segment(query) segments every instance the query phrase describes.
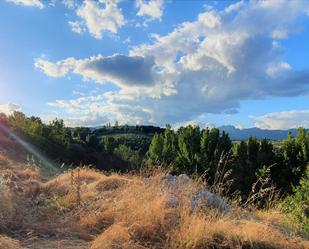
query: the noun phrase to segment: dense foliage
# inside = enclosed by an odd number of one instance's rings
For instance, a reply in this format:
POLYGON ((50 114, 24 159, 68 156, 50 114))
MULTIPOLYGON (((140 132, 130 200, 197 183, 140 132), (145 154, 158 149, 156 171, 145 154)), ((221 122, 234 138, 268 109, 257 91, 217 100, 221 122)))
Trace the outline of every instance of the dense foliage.
POLYGON ((153 138, 147 154, 147 165, 167 165, 171 166, 174 172, 191 174, 204 175, 206 180, 212 183, 216 181, 217 174, 230 171, 233 182, 232 188, 239 191, 244 196, 249 195, 252 186, 265 172, 270 172, 270 182, 278 187, 284 194, 292 191, 293 186, 298 185, 301 177, 304 173, 309 160, 309 135, 305 129, 299 128, 297 136, 294 139, 290 134, 285 142, 284 141, 281 147, 274 147, 271 142, 265 139, 261 140, 251 137, 248 140, 233 144, 229 137, 225 132, 221 132, 216 128, 200 130, 199 126, 192 126, 182 127, 175 132, 168 125, 163 134, 156 134, 153 138))

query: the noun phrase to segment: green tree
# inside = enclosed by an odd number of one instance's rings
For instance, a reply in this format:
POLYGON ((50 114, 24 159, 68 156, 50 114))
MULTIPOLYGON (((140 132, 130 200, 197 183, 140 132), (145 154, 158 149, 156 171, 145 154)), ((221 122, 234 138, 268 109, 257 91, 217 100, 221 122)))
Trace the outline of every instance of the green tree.
POLYGON ((280 187, 285 191, 290 192, 294 186, 298 185, 301 177, 304 173, 307 165, 309 161, 308 156, 308 135, 305 129, 301 128, 298 131, 297 135, 294 139, 289 131, 288 139, 284 141, 282 148, 278 151, 278 155, 280 158, 281 163, 274 169, 276 177, 275 180, 280 187))
POLYGON ((242 141, 238 144, 234 145, 232 150, 234 159, 233 166, 234 189, 240 191, 243 196, 247 196, 250 192, 253 184, 257 181, 258 176, 263 172, 268 172, 269 167, 273 165, 276 161, 275 160, 273 148, 271 144, 265 139, 259 141, 254 137, 250 137, 247 142, 242 141))
POLYGON ((17 130, 26 131, 27 131, 27 118, 24 113, 16 111, 11 115, 9 117, 9 121, 13 129, 17 130))
POLYGON ((170 164, 175 160, 177 153, 176 146, 175 135, 174 130, 172 130, 170 125, 167 125, 164 133, 163 146, 162 154, 163 158, 165 164, 170 164))
POLYGON ((264 139, 260 141, 259 151, 257 157, 258 165, 261 166, 265 165, 266 166, 270 166, 275 163, 276 163, 276 157, 275 155, 273 146, 271 142, 266 139, 264 139))
POLYGON ((242 193, 244 193, 248 194, 250 190, 252 182, 252 179, 250 179, 246 178, 251 175, 250 174, 248 175, 249 168, 248 165, 249 160, 248 159, 248 147, 246 141, 242 141, 238 144, 234 144, 232 149, 233 153, 234 162, 233 165, 233 171, 234 185, 233 183, 234 190, 238 190, 242 193))
POLYGON ((86 139, 89 134, 91 134, 91 132, 90 128, 86 127, 75 127, 72 131, 72 137, 77 140, 79 140, 85 142, 86 142, 86 139))
POLYGON ((199 167, 200 159, 200 137, 201 139, 199 126, 195 126, 189 125, 190 126, 180 128, 177 133, 178 141, 178 149, 179 147, 177 159, 175 167, 176 171, 185 172, 189 174, 191 174, 197 172, 199 167))
POLYGON ((208 177, 211 182, 214 178, 219 166, 220 159, 230 151, 232 146, 231 140, 229 138, 228 134, 223 131, 221 135, 219 130, 217 128, 213 128, 210 130, 207 128, 202 131, 201 140, 201 161, 199 173, 204 173, 205 170, 208 170, 208 177))
POLYGON ((247 143, 248 155, 248 159, 250 163, 252 168, 255 169, 258 167, 258 157, 259 147, 259 143, 256 138, 251 136, 251 138, 250 136, 247 143))
POLYGON ((102 138, 100 142, 100 146, 102 150, 103 153, 106 154, 112 154, 114 149, 117 145, 115 140, 114 137, 110 136, 106 136, 102 137, 102 138))
POLYGON ((142 162, 142 159, 138 151, 133 150, 126 146, 121 144, 122 145, 120 145, 114 149, 114 154, 120 158, 120 159, 129 164, 129 166, 130 166, 135 169, 139 168, 142 162))
POLYGON ((162 163, 163 163, 162 156, 163 158, 163 149, 164 139, 162 135, 157 133, 153 136, 153 138, 150 145, 149 150, 147 154, 148 158, 147 164, 152 165, 158 165, 162 163))
POLYGON ((85 140, 87 144, 93 148, 97 149, 96 148, 98 147, 99 143, 97 137, 93 134, 87 134, 86 138, 85 140))
POLYGON ((309 134, 306 129, 305 129, 301 127, 298 130, 297 136, 295 137, 296 143, 298 143, 301 148, 301 155, 300 155, 302 160, 307 161, 305 162, 309 161, 309 134))

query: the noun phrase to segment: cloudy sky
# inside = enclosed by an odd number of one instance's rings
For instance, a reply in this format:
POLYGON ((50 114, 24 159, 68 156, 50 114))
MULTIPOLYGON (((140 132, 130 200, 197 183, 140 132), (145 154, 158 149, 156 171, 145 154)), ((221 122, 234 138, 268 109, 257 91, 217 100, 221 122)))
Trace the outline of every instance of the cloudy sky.
POLYGON ((257 127, 271 129, 283 129, 301 126, 309 127, 309 0, 227 1, 169 0, 103 0, 92 1, 54 0, 5 0, 0 2, 0 112, 10 113, 15 110, 20 110, 29 115, 41 116, 45 122, 59 116, 70 126, 84 125, 95 126, 117 121, 122 124, 151 124, 164 126, 167 122, 176 126, 190 123, 221 125, 231 124, 240 127, 257 127))

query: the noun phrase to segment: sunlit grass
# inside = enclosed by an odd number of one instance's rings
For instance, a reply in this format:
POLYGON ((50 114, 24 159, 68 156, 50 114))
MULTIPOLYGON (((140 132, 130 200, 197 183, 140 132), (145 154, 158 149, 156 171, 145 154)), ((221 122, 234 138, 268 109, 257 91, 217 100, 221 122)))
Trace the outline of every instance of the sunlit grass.
MULTIPOLYGON (((193 181, 188 185, 179 186, 179 202, 182 204, 174 207, 168 205, 170 191, 164 183, 164 172, 159 171, 141 175, 111 173, 107 175, 95 170, 85 167, 68 171, 46 181, 42 180, 36 171, 24 165, 15 165, 13 161, 2 159, 0 169, 1 174, 7 176, 12 185, 7 182, 2 182, 6 189, 0 196, 0 204, 3 219, 2 231, 8 231, 8 225, 16 227, 24 227, 47 235, 52 234, 56 231, 65 231, 66 236, 78 236, 92 240, 90 247, 94 249, 105 249, 122 248, 130 249, 147 248, 191 249, 214 248, 306 248, 306 243, 297 234, 297 229, 291 230, 286 216, 277 209, 249 213, 244 209, 235 207, 230 213, 222 213, 215 209, 209 208, 193 211, 191 205, 191 197, 196 189, 203 186, 199 181, 193 181), (20 189, 13 187, 18 185, 20 189)), ((6 237, 0 237, 0 243, 11 243, 11 248, 19 248, 19 242, 6 237)))

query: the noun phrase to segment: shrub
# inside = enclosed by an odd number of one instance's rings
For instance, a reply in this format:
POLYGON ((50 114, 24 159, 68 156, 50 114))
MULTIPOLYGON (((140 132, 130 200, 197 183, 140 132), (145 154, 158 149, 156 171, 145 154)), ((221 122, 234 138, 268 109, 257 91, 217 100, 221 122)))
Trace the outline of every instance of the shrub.
POLYGON ((285 202, 283 207, 286 212, 290 213, 293 219, 300 224, 304 232, 308 234, 309 236, 309 164, 304 175, 300 181, 300 185, 298 187, 294 188, 294 194, 286 198, 285 202))
POLYGON ((139 152, 131 149, 125 145, 119 145, 118 147, 114 149, 114 154, 120 158, 120 159, 129 164, 132 168, 136 168, 141 165, 142 159, 140 155, 139 156, 139 152))

